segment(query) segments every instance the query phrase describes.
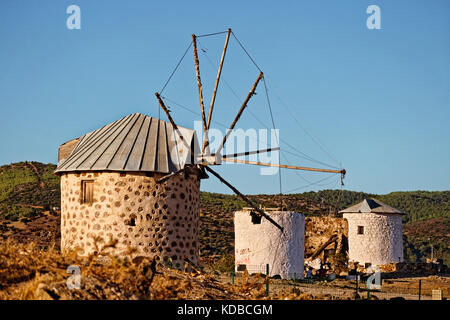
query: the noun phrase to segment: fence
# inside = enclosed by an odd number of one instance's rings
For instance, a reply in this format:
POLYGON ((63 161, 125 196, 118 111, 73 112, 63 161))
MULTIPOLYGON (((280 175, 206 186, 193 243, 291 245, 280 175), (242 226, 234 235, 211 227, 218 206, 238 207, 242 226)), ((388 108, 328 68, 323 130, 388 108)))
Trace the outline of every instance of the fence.
POLYGON ((390 279, 382 279, 380 286, 376 289, 367 286, 367 282, 368 276, 362 275, 357 275, 350 279, 343 277, 332 278, 315 276, 309 279, 303 279, 302 275, 293 274, 291 279, 281 279, 274 277, 268 277, 269 271, 269 265, 246 265, 245 269, 231 272, 227 277, 229 282, 234 285, 240 282, 243 275, 243 271, 246 270, 250 276, 258 274, 261 279, 264 283, 266 296, 275 297, 285 297, 293 293, 306 299, 354 300, 358 299, 381 300, 399 299, 404 300, 439 300, 448 298, 449 294, 448 289, 442 290, 428 287, 424 288, 421 279, 414 280, 390 279))

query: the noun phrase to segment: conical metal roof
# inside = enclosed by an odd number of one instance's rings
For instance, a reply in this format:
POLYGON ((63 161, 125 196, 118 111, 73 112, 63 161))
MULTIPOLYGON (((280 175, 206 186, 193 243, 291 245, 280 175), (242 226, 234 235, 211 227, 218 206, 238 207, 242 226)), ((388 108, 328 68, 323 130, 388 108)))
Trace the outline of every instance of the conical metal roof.
POLYGON ((375 213, 394 214, 398 214, 402 215, 407 214, 397 209, 385 204, 379 200, 373 199, 366 199, 361 202, 346 209, 339 211, 339 213, 375 213))
POLYGON ((168 173, 174 172, 184 167, 186 163, 191 163, 191 156, 195 150, 199 150, 197 137, 195 131, 184 128, 178 127, 182 140, 170 123, 141 114, 136 112, 99 129, 88 133, 77 139, 78 141, 68 156, 59 160, 55 173, 60 173, 74 171, 138 171, 168 173))

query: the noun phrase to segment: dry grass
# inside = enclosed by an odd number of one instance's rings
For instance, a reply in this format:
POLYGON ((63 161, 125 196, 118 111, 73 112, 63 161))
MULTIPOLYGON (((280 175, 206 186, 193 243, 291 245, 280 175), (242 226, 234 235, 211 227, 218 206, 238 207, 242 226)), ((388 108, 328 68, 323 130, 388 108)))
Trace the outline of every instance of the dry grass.
POLYGON ((152 261, 145 259, 138 259, 134 261, 112 257, 104 253, 110 247, 116 244, 110 243, 104 245, 94 254, 86 258, 79 258, 76 250, 63 255, 53 247, 44 250, 32 243, 24 245, 9 240, 0 243, 0 299, 38 299, 42 298, 38 288, 46 285, 64 282, 72 275, 67 273, 67 266, 76 265, 80 267, 83 280, 96 279, 106 281, 117 285, 123 290, 132 294, 148 295, 148 288, 153 277, 151 266, 152 261))
POLYGON ((24 245, 8 240, 0 243, 0 299, 111 299, 245 299, 262 297, 260 283, 247 280, 240 285, 230 286, 220 284, 210 276, 197 271, 185 272, 166 268, 145 257, 137 257, 130 259, 112 256, 107 253, 109 248, 116 244, 112 242, 98 246, 97 252, 85 258, 78 257, 76 250, 63 255, 53 247, 43 250, 32 243, 24 245), (69 289, 65 282, 72 275, 66 272, 69 265, 78 265, 81 270, 81 289, 69 289))
POLYGON ((420 277, 411 278, 391 279, 387 280, 383 282, 383 290, 394 293, 413 294, 418 294, 419 290, 419 279, 421 282, 421 294, 424 296, 432 296, 432 290, 442 290, 442 295, 447 298, 450 297, 450 279, 448 275, 444 276, 440 276, 432 275, 434 276, 420 277))
MULTIPOLYGON (((20 244, 11 240, 0 242, 0 299, 131 299, 185 299, 189 300, 204 299, 262 299, 295 300, 337 299, 330 295, 320 294, 320 287, 310 289, 311 293, 305 293, 304 289, 293 293, 290 288, 279 291, 274 289, 279 281, 270 278, 271 295, 267 297, 265 292, 266 277, 260 274, 250 276, 246 271, 241 277, 237 277, 234 285, 216 280, 213 276, 197 270, 187 272, 167 268, 146 257, 124 258, 108 255, 108 248, 115 246, 114 242, 103 244, 97 240, 97 252, 88 257, 80 258, 75 250, 62 255, 56 248, 51 246, 44 250, 33 243, 27 244, 20 244), (81 268, 81 288, 70 290, 65 283, 71 275, 67 273, 67 266, 76 265, 81 268)), ((447 277, 421 277, 423 294, 430 294, 431 289, 442 289, 444 296, 448 297, 450 283, 447 277)), ((383 291, 392 292, 402 290, 410 293, 411 286, 415 294, 419 278, 386 280, 383 284, 383 291)), ((335 280, 331 285, 338 289, 349 285, 347 280, 335 280)), ((130 257, 135 252, 130 248, 130 257)))
POLYGON ((265 283, 266 279, 263 275, 259 274, 253 275, 251 277, 246 269, 241 277, 236 279, 236 283, 230 287, 230 291, 235 293, 244 295, 248 299, 266 299, 265 290, 265 283))

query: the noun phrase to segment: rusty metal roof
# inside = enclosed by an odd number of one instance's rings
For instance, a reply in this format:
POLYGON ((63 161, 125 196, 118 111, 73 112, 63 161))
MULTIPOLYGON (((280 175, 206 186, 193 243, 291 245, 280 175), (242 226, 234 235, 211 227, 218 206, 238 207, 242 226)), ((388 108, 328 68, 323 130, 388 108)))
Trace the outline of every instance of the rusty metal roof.
POLYGON ((394 214, 398 214, 402 215, 407 214, 382 202, 378 200, 374 199, 366 199, 361 202, 346 209, 339 211, 339 213, 375 213, 394 214))
POLYGON ((195 131, 184 128, 178 127, 183 139, 174 130, 170 123, 138 113, 134 113, 107 125, 97 130, 90 132, 79 138, 78 142, 68 157, 59 161, 55 173, 75 171, 137 171, 171 173, 183 168, 186 162, 190 163, 191 155, 191 150, 199 150, 197 137, 195 131))

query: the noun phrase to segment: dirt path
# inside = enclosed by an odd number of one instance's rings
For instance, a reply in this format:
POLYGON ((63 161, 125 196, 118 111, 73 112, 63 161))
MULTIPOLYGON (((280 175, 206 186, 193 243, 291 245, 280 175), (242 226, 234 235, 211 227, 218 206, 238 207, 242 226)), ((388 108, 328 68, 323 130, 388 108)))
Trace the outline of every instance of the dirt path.
POLYGON ((39 173, 37 169, 33 163, 31 162, 26 162, 26 163, 31 169, 34 173, 36 177, 41 188, 44 188, 45 186, 44 182, 42 181, 39 173))

